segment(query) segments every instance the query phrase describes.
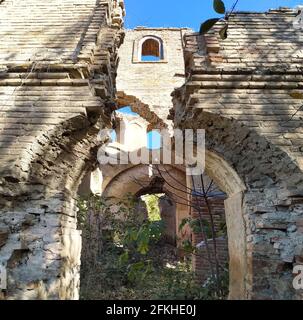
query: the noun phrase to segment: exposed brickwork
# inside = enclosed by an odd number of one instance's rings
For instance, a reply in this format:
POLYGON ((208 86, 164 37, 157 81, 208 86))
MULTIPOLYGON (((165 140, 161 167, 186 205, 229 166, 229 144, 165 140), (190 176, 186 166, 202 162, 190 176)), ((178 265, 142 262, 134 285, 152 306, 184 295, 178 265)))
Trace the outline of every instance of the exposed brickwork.
MULTIPOLYGON (((217 260, 219 263, 221 272, 228 266, 228 242, 227 235, 222 229, 225 223, 225 214, 224 199, 223 197, 217 198, 209 198, 209 203, 211 211, 209 213, 208 207, 205 202, 201 197, 193 196, 192 203, 192 219, 202 219, 204 230, 208 230, 211 225, 211 219, 210 215, 211 213, 214 224, 214 228, 216 233, 216 238, 215 242, 211 239, 207 241, 208 246, 211 258, 211 264, 209 262, 209 258, 205 242, 205 239, 202 234, 193 232, 192 237, 193 246, 198 248, 197 254, 193 256, 193 266, 197 276, 197 278, 201 283, 211 276, 211 265, 215 267, 215 249, 214 245, 216 246, 217 260), (223 234, 217 234, 221 232, 223 234)), ((210 239, 210 233, 208 237, 210 239)))
POLYGON ((301 71, 302 65, 300 32, 292 27, 295 11, 283 9, 266 13, 237 13, 232 16, 229 23, 229 34, 226 40, 219 39, 217 26, 209 33, 217 36, 223 61, 210 61, 204 37, 196 34, 187 37, 185 52, 188 79, 185 85, 174 93, 175 108, 173 112, 175 124, 181 128, 204 128, 206 132, 206 146, 212 156, 207 155, 207 169, 220 188, 229 195, 228 203, 227 223, 231 237, 229 241, 231 280, 231 298, 260 299, 292 299, 300 297, 300 293, 292 288, 292 267, 297 259, 296 252, 300 252, 303 244, 303 235, 299 228, 303 208, 302 199, 303 180, 302 169, 302 143, 300 138, 302 125, 302 100, 293 99, 289 94, 295 91, 302 92, 301 71), (220 158, 227 168, 221 173, 236 177, 235 183, 230 184, 218 174, 219 168, 211 162, 220 158))
POLYGON ((78 299, 81 237, 76 224, 76 208, 75 199, 78 186, 85 173, 95 167, 97 149, 101 142, 96 139, 99 130, 106 126, 111 126, 111 116, 115 95, 115 77, 117 66, 117 49, 122 39, 121 29, 123 14, 123 2, 86 0, 41 2, 37 0, 25 1, 2 1, 0 11, 1 21, 0 34, 2 39, 0 47, 0 164, 0 189, 1 197, 0 230, 1 237, 0 264, 7 269, 7 286, 1 296, 8 299, 78 299))
POLYGON ((172 125, 171 121, 166 120, 172 106, 171 97, 171 92, 176 88, 180 87, 184 82, 183 35, 189 32, 189 29, 169 28, 149 28, 139 27, 133 30, 127 30, 125 40, 119 51, 121 59, 120 64, 117 81, 118 96, 120 105, 131 105, 133 110, 149 121, 155 127, 166 126, 162 122, 172 125), (138 57, 140 48, 140 41, 147 36, 154 36, 162 40, 164 55, 162 61, 150 62, 139 61, 138 57))
MULTIPOLYGON (((302 230, 303 200, 302 99, 293 99, 293 93, 302 92, 302 35, 291 26, 297 12, 289 9, 274 10, 267 13, 234 13, 229 19, 228 39, 222 40, 217 33, 222 26, 218 24, 204 37, 184 29, 138 29, 126 32, 125 44, 117 54, 123 38, 121 30, 124 11, 123 0, 55 0, 50 3, 36 0, 5 0, 0 2, 0 168, 0 264, 7 269, 7 285, 1 293, 0 297, 10 299, 78 299, 81 235, 77 229, 75 197, 80 182, 86 173, 97 167, 96 152, 103 142, 96 139, 99 130, 112 125, 112 111, 119 106, 129 105, 154 127, 171 126, 172 122, 167 121, 168 110, 172 105, 170 94, 177 87, 173 95, 174 108, 169 116, 177 128, 206 129, 206 172, 228 196, 225 205, 230 262, 230 299, 302 299, 302 293, 292 287, 292 266, 302 263, 303 234, 302 230), (139 62, 135 45, 146 35, 162 38, 164 49, 162 61, 154 63, 139 62), (117 83, 117 94, 115 81, 119 57, 121 66, 117 83)), ((127 178, 121 174, 120 183, 111 191, 121 196, 121 183, 127 178)), ((180 219, 188 212, 182 207, 180 219)), ((124 183, 122 190, 126 192, 128 184, 124 183)), ((124 173, 122 168, 117 168, 116 173, 124 173)))

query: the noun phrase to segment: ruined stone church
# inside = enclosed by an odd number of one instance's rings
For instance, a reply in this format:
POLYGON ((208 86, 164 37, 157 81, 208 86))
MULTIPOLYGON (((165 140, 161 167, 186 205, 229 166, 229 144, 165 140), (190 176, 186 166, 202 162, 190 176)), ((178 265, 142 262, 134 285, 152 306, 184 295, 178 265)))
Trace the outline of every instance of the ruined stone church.
MULTIPOLYGON (((128 193, 139 196, 152 192, 165 194, 171 201, 163 200, 162 207, 173 214, 166 217, 168 224, 167 237, 175 243, 180 236, 178 226, 184 217, 196 213, 174 199, 177 189, 192 187, 184 166, 174 163, 167 167, 165 183, 159 184, 159 174, 147 165, 100 165, 97 152, 106 144, 108 153, 122 154, 126 150, 146 148, 145 132, 154 129, 204 129, 206 142, 205 175, 214 182, 221 195, 214 202, 218 215, 225 214, 228 239, 221 239, 222 258, 229 259, 229 299, 303 299, 303 292, 293 287, 294 267, 303 264, 303 104, 303 30, 293 26, 298 13, 296 9, 281 8, 262 13, 235 12, 229 17, 227 39, 220 36, 223 22, 219 22, 205 35, 186 28, 154 28, 138 27, 133 30, 124 30, 123 21, 126 12, 123 0, 1 0, 0 5, 0 299, 78 299, 80 284, 81 233, 77 225, 77 194, 88 192, 119 198, 128 193), (119 138, 111 143, 99 132, 104 129, 115 129, 119 138), (125 115, 118 112, 122 107, 130 107, 138 116, 125 115), (144 179, 145 185, 135 183, 144 179)), ((202 274, 207 268, 203 261, 195 261, 195 268, 202 274)))

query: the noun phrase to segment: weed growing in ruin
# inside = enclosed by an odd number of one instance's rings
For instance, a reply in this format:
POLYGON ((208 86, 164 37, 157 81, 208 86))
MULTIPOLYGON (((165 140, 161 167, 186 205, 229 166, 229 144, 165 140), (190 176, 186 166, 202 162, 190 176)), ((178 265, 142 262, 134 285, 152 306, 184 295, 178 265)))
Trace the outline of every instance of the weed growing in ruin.
POLYGON ((197 283, 192 267, 190 255, 180 261, 175 248, 164 243, 161 238, 164 226, 162 221, 151 221, 136 211, 135 201, 130 197, 112 205, 111 201, 95 196, 79 199, 78 224, 83 233, 83 241, 81 275, 81 299, 88 300, 93 300, 160 299, 180 299, 184 300, 191 299, 215 299, 212 283, 206 284, 204 287, 197 283))

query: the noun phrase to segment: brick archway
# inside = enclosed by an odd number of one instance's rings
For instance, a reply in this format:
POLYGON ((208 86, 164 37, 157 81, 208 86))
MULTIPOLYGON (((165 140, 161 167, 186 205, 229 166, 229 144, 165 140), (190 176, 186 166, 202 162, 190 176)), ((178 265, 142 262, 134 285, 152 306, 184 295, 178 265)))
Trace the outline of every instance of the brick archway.
POLYGON ((47 133, 43 133, 37 140, 37 144, 40 146, 35 155, 27 165, 28 173, 26 177, 5 182, 5 188, 11 192, 2 198, 7 204, 1 208, 1 226, 6 224, 7 236, 0 249, 2 262, 6 269, 6 277, 7 281, 4 298, 13 299, 78 299, 81 244, 81 233, 77 228, 77 211, 76 200, 78 187, 84 175, 96 167, 97 151, 99 143, 97 139, 98 126, 91 123, 86 116, 79 116, 66 121, 47 133), (45 143, 46 136, 49 142, 45 143))
POLYGON ((83 175, 97 166, 97 149, 104 141, 98 141, 97 136, 100 129, 111 126, 111 114, 115 105, 115 74, 117 67, 117 51, 123 39, 122 25, 125 12, 123 1, 110 0, 102 1, 89 0, 76 6, 71 2, 67 3, 63 1, 50 4, 36 0, 25 3, 7 1, 1 2, 5 24, 9 28, 4 34, 11 34, 10 26, 14 26, 15 43, 20 42, 17 49, 13 44, 10 36, 3 37, 3 42, 8 41, 11 52, 0 61, 1 69, 0 94, 9 107, 5 107, 5 119, 10 119, 1 123, 2 139, 7 143, 0 143, 0 186, 0 299, 79 299, 79 274, 81 243, 81 232, 77 230, 76 209, 76 193, 83 175), (43 23, 49 24, 52 20, 53 26, 51 34, 42 32, 32 42, 32 37, 23 33, 26 28, 49 30, 43 23), (44 22, 39 19, 42 13, 44 17, 44 22), (31 15, 26 14, 31 9, 31 15))
MULTIPOLYGON (((220 190, 224 192, 228 197, 225 201, 225 216, 227 228, 229 263, 229 299, 248 299, 248 289, 246 285, 248 273, 248 263, 246 229, 247 228, 243 213, 243 199, 246 189, 245 184, 233 168, 219 155, 211 151, 206 150, 205 172, 209 178, 213 180, 220 190)), ((193 187, 191 183, 189 187, 193 187)))
MULTIPOLYGON (((220 188, 228 194, 229 198, 226 202, 227 213, 230 217, 230 238, 240 230, 244 230, 240 236, 241 242, 234 242, 235 247, 244 252, 238 256, 244 271, 239 274, 241 282, 237 284, 237 273, 231 272, 231 286, 230 299, 302 299, 302 293, 293 288, 293 269, 296 264, 302 264, 303 233, 302 226, 303 210, 302 191, 303 187, 302 154, 301 142, 297 141, 302 125, 302 112, 298 106, 302 102, 290 97, 293 89, 301 87, 297 79, 300 74, 290 57, 291 51, 285 52, 284 61, 290 61, 286 70, 277 62, 264 61, 272 48, 256 45, 260 54, 255 56, 252 63, 243 63, 242 68, 232 62, 229 55, 225 50, 229 45, 238 39, 236 35, 229 35, 226 41, 221 39, 218 32, 220 28, 220 22, 207 35, 192 34, 185 38, 185 61, 187 73, 187 82, 173 93, 174 108, 171 112, 176 126, 182 129, 206 129, 206 149, 220 157, 227 166, 209 168, 209 175, 215 179, 220 188), (239 180, 245 187, 237 193, 234 189, 239 180), (237 174, 228 177, 229 167, 237 174), (241 219, 232 219, 240 213, 241 219), (282 77, 287 77, 288 82, 283 82, 282 77)), ((288 26, 286 19, 295 17, 295 10, 284 10, 280 9, 261 16, 265 25, 272 14, 285 23, 283 38, 264 29, 264 38, 269 39, 278 46, 283 43, 289 32, 299 39, 299 32, 288 26)), ((249 60, 251 52, 249 48, 244 55, 241 47, 237 52, 242 62, 249 60)), ((247 35, 255 29, 253 20, 242 25, 247 35)), ((242 29, 235 20, 228 24, 236 29, 242 29)), ((234 13, 234 19, 247 19, 245 15, 234 13)), ((253 39, 249 37, 240 43, 245 47, 253 39)), ((275 48, 272 52, 278 55, 279 50, 275 48)))
MULTIPOLYGON (((303 234, 301 229, 303 206, 301 199, 300 192, 303 185, 303 174, 300 168, 288 154, 256 132, 240 124, 235 120, 228 119, 211 113, 203 112, 194 109, 186 114, 189 119, 196 118, 194 129, 203 127, 206 131, 206 172, 228 196, 225 206, 229 243, 230 265, 230 299, 298 299, 300 293, 293 288, 293 267, 301 260, 300 252, 303 242, 303 234)), ((178 122, 181 127, 188 129, 194 123, 190 120, 178 122)))

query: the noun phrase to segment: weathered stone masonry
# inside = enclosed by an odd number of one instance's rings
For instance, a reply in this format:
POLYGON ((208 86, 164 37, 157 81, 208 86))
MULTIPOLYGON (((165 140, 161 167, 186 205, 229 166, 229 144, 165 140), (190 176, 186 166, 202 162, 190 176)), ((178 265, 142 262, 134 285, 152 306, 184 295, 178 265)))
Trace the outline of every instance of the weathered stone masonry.
MULTIPOLYGON (((146 147, 146 134, 144 130, 147 125, 148 130, 156 128, 167 128, 172 129, 172 121, 168 120, 169 111, 173 106, 171 96, 172 91, 183 84, 185 77, 184 71, 183 36, 192 31, 185 28, 156 28, 138 27, 133 30, 126 30, 124 40, 119 50, 120 61, 117 78, 117 102, 120 107, 131 106, 132 110, 140 115, 139 120, 148 124, 141 130, 141 134, 130 130, 130 136, 127 141, 127 145, 112 145, 108 152, 109 153, 127 149, 133 151, 140 147, 146 147), (143 45, 147 39, 154 39, 159 45, 155 53, 161 56, 158 61, 143 61, 141 54, 143 45), (145 145, 138 145, 145 139, 145 145), (139 134, 141 138, 137 139, 139 134)), ((144 189, 150 192, 154 189, 150 186, 156 177, 160 178, 156 168, 151 171, 148 165, 128 165, 101 165, 100 170, 103 174, 103 195, 119 199, 129 193, 136 195, 144 189)), ((176 196, 180 199, 186 197, 186 192, 171 188, 177 183, 165 173, 164 175, 167 180, 158 193, 166 192, 170 199, 177 201, 176 196)), ((181 203, 176 204, 175 230, 170 231, 176 234, 180 233, 178 227, 182 221, 189 213, 189 207, 181 203)), ((174 158, 172 164, 165 167, 175 179, 178 179, 185 187, 186 181, 184 166, 174 165, 174 158)), ((115 131, 120 134, 119 122, 115 131)), ((178 184, 177 188, 185 189, 178 184)))
POLYGON ((221 24, 216 25, 205 37, 182 29, 163 29, 147 30, 143 28, 127 32, 125 46, 120 50, 121 68, 119 74, 117 95, 115 82, 118 60, 117 50, 125 36, 121 30, 124 11, 123 0, 56 0, 45 2, 34 0, 3 0, 0 5, 0 260, 0 299, 78 299, 81 237, 76 225, 75 197, 82 178, 97 167, 96 152, 103 142, 96 139, 99 129, 112 126, 112 111, 118 106, 130 105, 154 127, 167 126, 167 109, 172 105, 166 94, 183 85, 173 93, 174 107, 169 115, 177 128, 205 128, 207 145, 206 162, 206 173, 228 197, 225 204, 230 260, 230 299, 302 299, 302 291, 294 291, 292 270, 295 264, 303 264, 303 213, 302 100, 293 98, 303 89, 302 62, 302 31, 292 28, 296 12, 289 9, 274 10, 267 13, 235 13, 230 18, 227 39, 221 40, 218 34, 221 24), (138 61, 133 47, 144 35, 161 38, 166 49, 161 62, 146 64, 138 61), (138 81, 146 85, 140 88, 136 85, 138 81), (186 67, 184 76, 183 58, 186 67))
POLYGON ((222 40, 218 33, 222 25, 218 24, 205 36, 194 34, 187 36, 185 52, 187 75, 186 85, 174 92, 175 107, 172 111, 176 126, 183 128, 204 128, 206 132, 207 154, 206 165, 208 175, 215 180, 220 189, 228 195, 225 206, 228 231, 230 262, 230 298, 253 299, 302 299, 302 292, 293 290, 292 283, 293 278, 292 271, 295 264, 302 264, 303 233, 302 226, 303 216, 302 133, 302 100, 295 100, 290 94, 303 91, 302 61, 302 31, 292 28, 296 10, 282 9, 262 13, 235 13, 230 17, 227 40, 222 40))
POLYGON ((96 166, 96 151, 101 142, 96 139, 99 130, 105 126, 111 126, 111 113, 115 105, 115 81, 118 58, 117 51, 123 37, 121 30, 124 8, 123 1, 114 0, 102 1, 91 0, 39 1, 6 0, 0 4, 0 35, 2 40, 0 46, 0 191, 1 195, 0 232, 1 297, 9 299, 78 299, 81 237, 76 225, 76 215, 75 198, 78 186, 84 174, 96 166))
POLYGON ((118 102, 120 106, 131 106, 134 112, 136 112, 150 123, 152 128, 158 128, 171 126, 172 122, 168 121, 169 109, 172 107, 171 94, 173 90, 183 85, 185 78, 184 69, 183 36, 191 31, 190 29, 180 28, 149 28, 139 27, 133 30, 126 30, 125 39, 119 51, 120 61, 118 74, 117 78, 118 102), (161 41, 163 55, 161 60, 152 62, 145 62, 140 59, 140 49, 143 41, 151 36, 161 41))

